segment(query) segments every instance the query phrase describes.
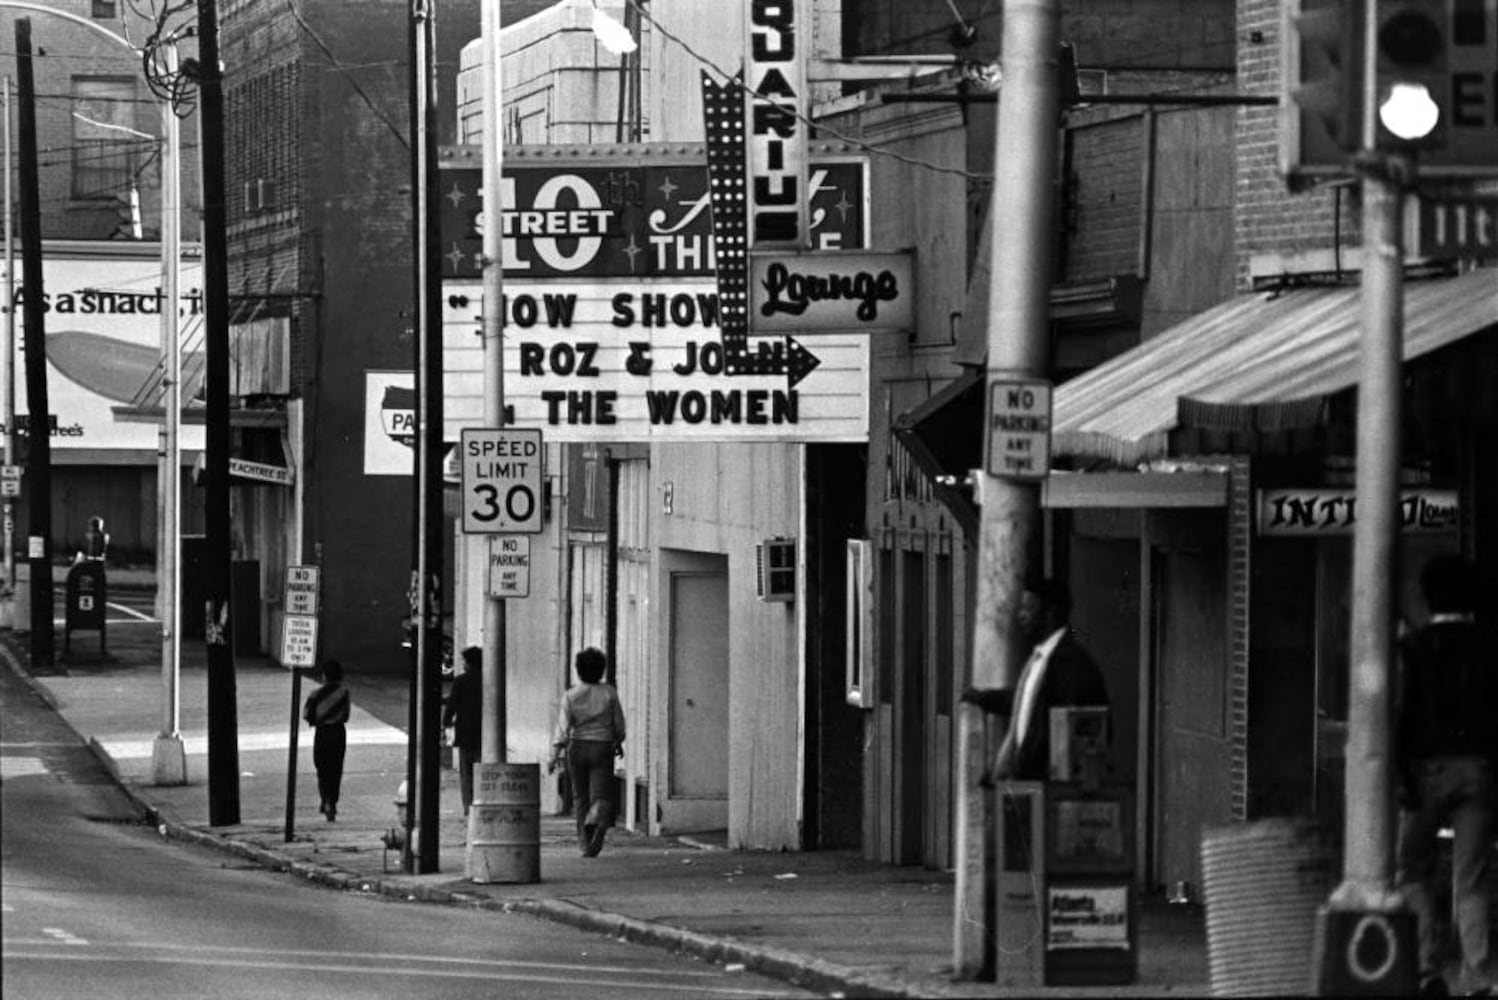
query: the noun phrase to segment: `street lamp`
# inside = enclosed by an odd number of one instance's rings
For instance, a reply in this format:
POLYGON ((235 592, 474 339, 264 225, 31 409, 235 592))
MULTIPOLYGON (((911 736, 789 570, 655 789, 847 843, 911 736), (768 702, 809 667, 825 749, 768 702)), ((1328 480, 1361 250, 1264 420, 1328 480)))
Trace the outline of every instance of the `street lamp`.
MULTIPOLYGON (((163 507, 162 547, 158 552, 158 578, 163 629, 162 670, 163 698, 162 730, 153 744, 152 773, 155 785, 179 785, 187 783, 185 751, 179 732, 180 698, 178 681, 180 609, 176 594, 180 551, 180 464, 181 382, 179 310, 180 232, 180 136, 178 120, 171 100, 160 100, 162 117, 161 270, 161 338, 167 365, 165 411, 165 458, 159 470, 159 490, 163 507)), ((0 0, 0 9, 18 9, 55 16, 90 29, 141 57, 143 51, 98 23, 75 14, 23 0, 0 0)), ((178 68, 175 43, 166 38, 158 48, 157 59, 163 71, 174 76, 178 68)), ((7 263, 7 313, 13 315, 13 268, 7 263)), ((8 453, 12 442, 14 418, 7 405, 5 432, 8 453)), ((14 359, 14 323, 7 322, 7 359, 14 359)), ((12 564, 11 535, 5 537, 7 568, 12 564)), ((10 240, 7 232, 7 262, 10 254, 10 240)), ((156 138, 127 128, 133 134, 156 138)))

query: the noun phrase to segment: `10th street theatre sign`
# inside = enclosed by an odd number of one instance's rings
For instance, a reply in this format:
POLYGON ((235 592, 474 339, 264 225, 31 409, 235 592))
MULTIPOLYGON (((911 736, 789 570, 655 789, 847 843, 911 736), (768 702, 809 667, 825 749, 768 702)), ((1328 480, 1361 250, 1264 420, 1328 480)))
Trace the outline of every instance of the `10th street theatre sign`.
MULTIPOLYGON (((505 397, 516 427, 543 428, 547 442, 703 441, 720 440, 857 442, 868 439, 869 336, 856 322, 842 333, 817 333, 808 344, 820 363, 806 375, 725 373, 705 160, 700 147, 649 146, 579 149, 561 158, 553 148, 529 162, 523 150, 506 149, 507 199, 502 231, 505 272, 503 301, 505 397)), ((444 203, 470 209, 444 208, 444 340, 446 435, 455 440, 462 428, 482 426, 482 289, 476 259, 478 164, 442 171, 444 203)), ((810 173, 812 246, 819 250, 858 250, 866 244, 865 163, 857 158, 814 157, 810 173)), ((871 292, 880 310, 897 307, 877 287, 871 292)))

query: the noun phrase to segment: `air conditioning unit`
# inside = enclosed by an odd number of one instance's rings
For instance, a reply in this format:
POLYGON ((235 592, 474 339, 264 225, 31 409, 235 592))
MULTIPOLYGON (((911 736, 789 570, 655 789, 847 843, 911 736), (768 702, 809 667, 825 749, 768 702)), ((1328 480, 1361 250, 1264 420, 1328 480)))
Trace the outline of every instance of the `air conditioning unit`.
POLYGON ((759 600, 769 602, 790 602, 794 600, 796 583, 796 547, 794 539, 784 538, 766 539, 756 545, 756 595, 759 600))
POLYGON ((274 182, 262 178, 245 182, 244 187, 244 205, 246 213, 254 213, 268 211, 274 208, 276 195, 274 182))

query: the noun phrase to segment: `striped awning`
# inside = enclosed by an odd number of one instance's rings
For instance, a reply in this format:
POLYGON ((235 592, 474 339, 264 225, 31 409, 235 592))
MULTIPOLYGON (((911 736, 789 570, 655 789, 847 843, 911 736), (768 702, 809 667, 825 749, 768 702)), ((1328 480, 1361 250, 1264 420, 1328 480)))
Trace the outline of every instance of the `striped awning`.
MULTIPOLYGON (((1243 295, 1197 315, 1056 388, 1053 404, 1053 455, 1108 459, 1129 467, 1168 454, 1170 432, 1180 427, 1275 431, 1311 425, 1323 418, 1327 396, 1357 384, 1359 360, 1359 287, 1324 287, 1243 295)), ((1480 269, 1456 278, 1410 281, 1405 284, 1404 359, 1409 361, 1483 330, 1498 336, 1498 269, 1480 269)))

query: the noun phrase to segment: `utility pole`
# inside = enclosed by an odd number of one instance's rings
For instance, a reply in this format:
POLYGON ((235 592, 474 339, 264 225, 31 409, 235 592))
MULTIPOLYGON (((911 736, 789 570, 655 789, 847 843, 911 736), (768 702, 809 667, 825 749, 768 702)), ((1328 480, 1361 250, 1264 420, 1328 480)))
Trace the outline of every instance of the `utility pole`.
POLYGON ((408 788, 413 789, 420 834, 403 859, 407 869, 423 874, 438 871, 440 770, 439 749, 441 701, 441 595, 443 518, 442 489, 443 434, 440 229, 435 207, 439 194, 437 170, 436 88, 434 66, 435 0, 412 0, 410 21, 411 75, 413 225, 415 268, 417 406, 419 430, 416 451, 416 582, 414 598, 418 614, 412 738, 418 760, 408 760, 408 788))
POLYGON ((237 737, 237 696, 230 607, 230 577, 231 547, 229 489, 229 334, 223 86, 219 52, 216 0, 198 0, 200 122, 203 205, 206 424, 205 431, 205 560, 208 740, 209 823, 213 826, 233 825, 240 822, 239 767, 237 737))
MULTIPOLYGON (((1048 298, 1053 227, 1051 186, 1055 176, 1059 96, 1059 0, 1006 0, 1003 10, 1002 79, 994 160, 995 168, 988 223, 993 255, 989 294, 987 384, 990 400, 996 386, 1012 380, 1044 378, 1047 365, 1048 298)), ((987 460, 980 474, 981 504, 971 683, 972 687, 1014 690, 1023 660, 1014 617, 1040 534, 1040 483, 998 477, 987 460)), ((973 979, 993 973, 996 954, 994 918, 995 863, 992 854, 997 816, 989 793, 979 783, 998 743, 988 738, 983 712, 972 704, 958 705, 957 875, 954 902, 954 968, 959 979, 973 979)), ((992 432, 989 414, 985 414, 985 455, 992 432)))
MULTIPOLYGON (((3 377, 0 392, 3 396, 3 451, 5 467, 15 465, 15 365, 16 349, 14 249, 12 181, 11 121, 11 80, 8 75, 3 78, 3 93, 0 98, 3 103, 4 153, 4 178, 3 182, 5 261, 5 351, 3 377)), ((15 570, 14 543, 14 504, 10 495, 3 498, 3 578, 0 582, 0 594, 8 606, 13 627, 15 570)))
POLYGON ((30 19, 20 17, 15 24, 18 73, 20 160, 20 210, 22 239, 26 380, 29 412, 27 442, 28 538, 31 613, 30 656, 33 667, 50 668, 54 662, 53 607, 54 594, 51 565, 51 488, 50 423, 45 354, 44 288, 34 82, 30 19))

